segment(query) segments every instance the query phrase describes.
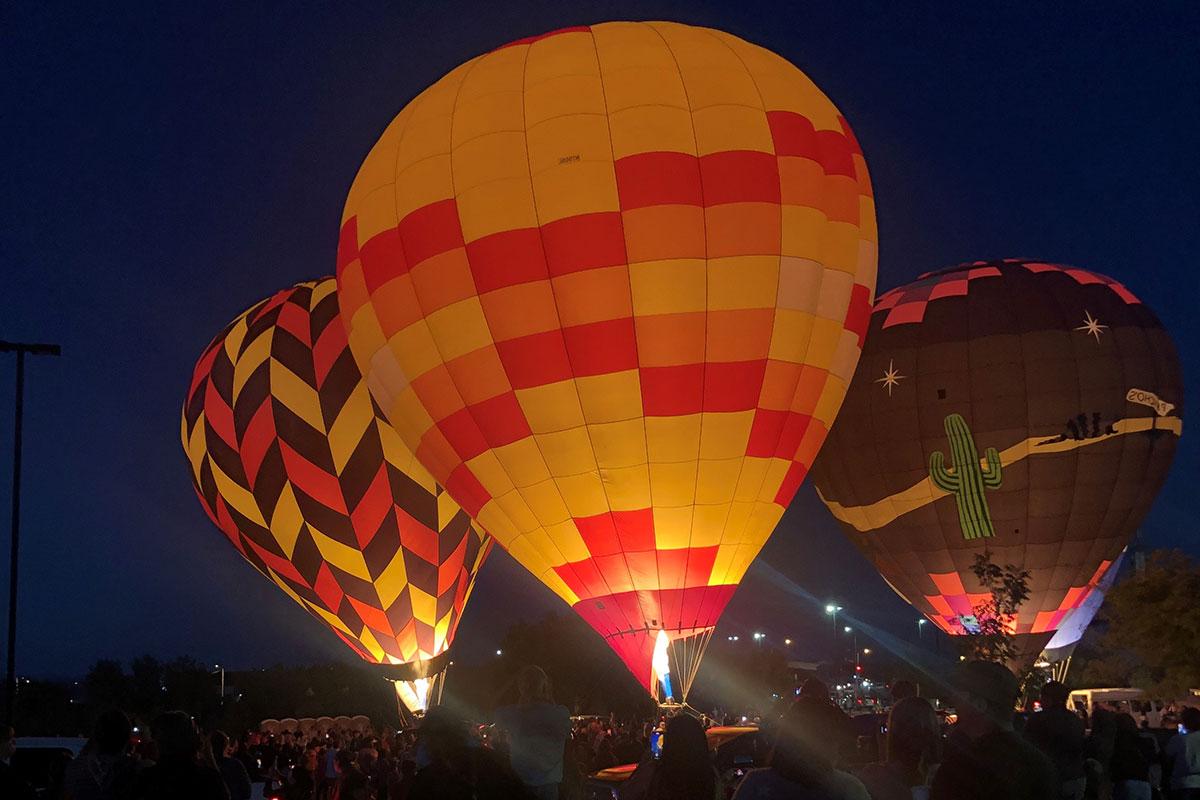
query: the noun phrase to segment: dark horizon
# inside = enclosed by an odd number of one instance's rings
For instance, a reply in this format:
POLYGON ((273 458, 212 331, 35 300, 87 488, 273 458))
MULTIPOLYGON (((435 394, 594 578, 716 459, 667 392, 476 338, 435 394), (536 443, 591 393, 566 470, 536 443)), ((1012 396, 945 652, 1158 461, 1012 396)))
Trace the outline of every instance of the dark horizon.
MULTIPOLYGON (((1192 266, 1200 150, 1200 7, 1183 5, 1126 12, 1060 9, 1031 12, 770 3, 538 4, 514 11, 487 6, 323 8, 302 17, 250 7, 227 7, 13 8, 2 77, 9 124, 0 132, 9 153, 1 244, 6 278, 0 338, 61 343, 62 358, 26 360, 18 673, 73 678, 98 658, 187 655, 237 668, 358 658, 244 562, 205 517, 191 489, 178 434, 180 409, 194 362, 210 339, 234 316, 279 288, 332 273, 342 201, 363 155, 408 99, 462 61, 514 39, 574 24, 622 18, 662 18, 721 28, 780 53, 805 71, 843 110, 867 156, 877 200, 880 233, 879 292, 963 260, 1024 256, 1081 266, 1127 283, 1174 334, 1189 395, 1197 396, 1200 276, 1192 266)), ((837 599, 852 618, 912 641, 915 616, 850 545, 806 482, 759 559, 817 599, 837 599)), ((455 642, 462 658, 484 658, 510 624, 566 607, 499 550, 484 567, 455 642)), ((820 607, 800 608, 755 566, 730 604, 717 633, 760 631, 797 640, 797 657, 827 649, 828 623, 820 607)), ((1141 528, 1141 545, 1200 551, 1190 510, 1191 488, 1200 478, 1200 446, 1185 434, 1166 485, 1141 528)), ((0 358, 0 502, 7 524, 11 485, 13 358, 0 358)))

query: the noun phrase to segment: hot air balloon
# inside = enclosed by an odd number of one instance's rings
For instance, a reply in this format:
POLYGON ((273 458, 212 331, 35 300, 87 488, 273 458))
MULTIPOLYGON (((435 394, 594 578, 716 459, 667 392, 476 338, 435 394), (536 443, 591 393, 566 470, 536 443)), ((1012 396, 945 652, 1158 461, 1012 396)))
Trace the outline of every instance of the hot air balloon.
POLYGON ((995 565, 1012 564, 1030 571, 1030 594, 1016 618, 1001 621, 1016 635, 1027 664, 1088 597, 1121 554, 1165 479, 1182 429, 1182 383, 1175 347, 1156 315, 1121 283, 1082 269, 1028 260, 1003 260, 967 264, 932 273, 880 296, 873 309, 864 353, 836 425, 812 470, 815 487, 850 539, 870 559, 893 589, 948 634, 963 635, 977 630, 981 588, 971 569, 976 555, 988 550, 995 565))
POLYGON ((208 516, 255 568, 330 628, 365 661, 385 665, 405 708, 415 714, 437 701, 451 643, 476 574, 491 543, 418 462, 377 410, 346 344, 333 278, 286 288, 242 314, 207 347, 196 366, 183 410, 182 437, 197 494, 208 516))
POLYGON ((441 79, 403 108, 368 155, 347 197, 338 253, 338 283, 351 347, 377 402, 421 462, 502 546, 601 633, 647 691, 685 698, 706 642, 722 610, 798 488, 841 403, 858 356, 873 294, 877 248, 872 192, 860 148, 834 105, 794 65, 724 32, 671 23, 604 23, 522 40, 471 60, 441 79))
POLYGON ((1125 555, 1124 550, 1115 562, 1089 586, 1086 597, 1061 620, 1054 634, 1038 658, 1038 665, 1048 667, 1054 680, 1065 682, 1073 654, 1080 640, 1100 609, 1106 595, 1115 582, 1125 555))

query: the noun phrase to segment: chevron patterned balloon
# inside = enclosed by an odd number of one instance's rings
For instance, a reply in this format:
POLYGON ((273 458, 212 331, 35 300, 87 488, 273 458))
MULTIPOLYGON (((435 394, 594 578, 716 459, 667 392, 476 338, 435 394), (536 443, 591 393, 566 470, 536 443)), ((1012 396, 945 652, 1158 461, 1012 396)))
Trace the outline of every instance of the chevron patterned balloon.
MULTIPOLYGON (((396 676, 423 681, 441 670, 476 574, 489 549, 490 541, 416 460, 378 410, 347 347, 333 279, 299 284, 255 305, 229 325, 207 348, 195 368, 183 411, 182 438, 197 495, 209 517, 253 566, 332 630, 367 662, 404 666, 396 676)), ((425 698, 415 697, 407 704, 423 706, 425 698)))

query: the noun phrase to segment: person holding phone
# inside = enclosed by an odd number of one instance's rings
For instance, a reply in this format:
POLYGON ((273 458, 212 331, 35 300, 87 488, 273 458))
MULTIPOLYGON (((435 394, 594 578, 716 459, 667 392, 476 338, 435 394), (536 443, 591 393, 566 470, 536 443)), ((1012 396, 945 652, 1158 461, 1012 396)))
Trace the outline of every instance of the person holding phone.
POLYGON ((716 800, 723 796, 721 782, 713 765, 704 730, 697 720, 684 713, 670 719, 662 730, 656 729, 651 735, 651 757, 640 764, 619 792, 620 800, 716 800), (656 737, 660 755, 654 756, 656 737))
POLYGON ((1200 800, 1200 709, 1189 707, 1183 710, 1177 734, 1167 744, 1164 753, 1170 766, 1170 800, 1200 800))

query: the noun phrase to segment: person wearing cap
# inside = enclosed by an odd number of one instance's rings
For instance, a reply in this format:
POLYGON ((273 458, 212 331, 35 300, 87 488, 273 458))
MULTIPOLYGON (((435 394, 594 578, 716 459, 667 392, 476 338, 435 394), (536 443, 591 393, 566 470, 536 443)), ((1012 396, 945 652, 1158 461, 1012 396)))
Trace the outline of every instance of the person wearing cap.
POLYGON ((1054 765, 1043 753, 1016 733, 1013 728, 1013 712, 1019 686, 1016 676, 1001 664, 973 660, 961 665, 955 675, 952 688, 958 719, 950 738, 944 759, 934 778, 929 800, 1060 800, 1060 785, 1054 765))
POLYGON ((1070 691, 1066 685, 1057 681, 1049 681, 1042 687, 1041 694, 1042 709, 1030 718, 1024 730, 1025 737, 1045 754, 1055 764, 1061 784, 1061 797, 1065 800, 1082 800, 1086 789, 1086 774, 1084 766, 1085 748, 1085 728, 1082 720, 1066 707, 1070 691))

